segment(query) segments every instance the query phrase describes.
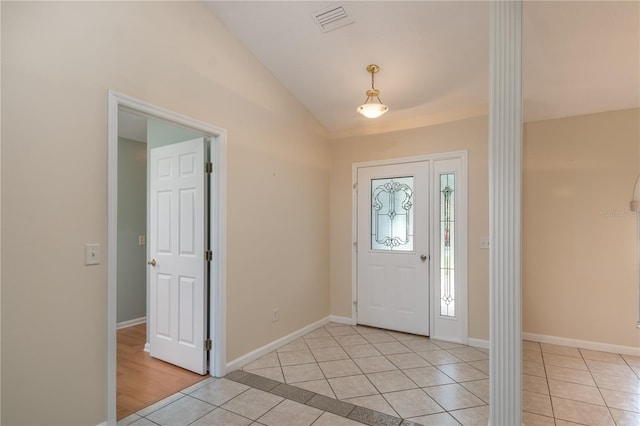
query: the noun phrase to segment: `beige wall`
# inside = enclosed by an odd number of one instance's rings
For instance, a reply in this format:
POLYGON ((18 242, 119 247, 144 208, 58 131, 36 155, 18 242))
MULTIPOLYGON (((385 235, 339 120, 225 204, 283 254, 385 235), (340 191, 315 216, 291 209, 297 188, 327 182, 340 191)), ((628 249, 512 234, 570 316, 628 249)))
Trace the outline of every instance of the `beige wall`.
POLYGON ((488 203, 487 116, 409 130, 366 136, 339 139, 332 142, 331 199, 331 313, 338 316, 351 317, 352 284, 351 243, 352 163, 461 150, 468 150, 468 226, 469 245, 468 259, 469 337, 488 340, 489 335, 488 294, 488 250, 479 249, 479 239, 489 235, 488 203))
POLYGON ((636 109, 525 124, 524 130, 523 223, 523 327, 526 332, 640 348, 640 331, 636 327, 638 294, 636 236, 636 218, 628 209, 639 171, 640 110, 636 109))
POLYGON ((106 371, 107 89, 111 89, 228 129, 228 361, 329 315, 329 145, 320 126, 298 102, 240 45, 199 2, 76 2, 62 3, 2 2, 2 314, 2 424, 94 425, 106 420, 106 371), (103 264, 91 267, 83 266, 83 247, 86 242, 102 243, 103 264), (271 323, 271 310, 280 309, 280 322, 271 323))

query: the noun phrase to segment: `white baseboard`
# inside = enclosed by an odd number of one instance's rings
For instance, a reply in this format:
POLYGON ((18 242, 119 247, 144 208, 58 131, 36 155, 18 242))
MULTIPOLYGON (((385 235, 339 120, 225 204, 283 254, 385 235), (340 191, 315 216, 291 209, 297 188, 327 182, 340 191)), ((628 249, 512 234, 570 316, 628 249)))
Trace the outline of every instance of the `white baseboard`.
POLYGON ((487 340, 471 338, 468 338, 468 344, 469 346, 481 348, 485 349, 489 349, 489 341, 487 340))
POLYGON ((150 343, 148 342, 146 342, 144 346, 144 352, 150 353, 150 343))
POLYGON ((331 322, 349 325, 356 325, 357 323, 355 319, 354 318, 331 315, 329 317, 329 321, 331 322))
POLYGON ((145 317, 141 317, 139 318, 126 321, 120 322, 116 324, 116 329, 120 329, 129 327, 137 325, 144 323, 147 321, 146 316, 145 317))
POLYGON ((277 349, 330 322, 329 317, 325 317, 288 335, 274 341, 253 351, 241 356, 226 364, 226 373, 242 368, 245 365, 277 349))
POLYGON ((597 342, 574 339, 522 332, 523 339, 543 343, 567 346, 599 351, 608 352, 627 355, 640 356, 640 348, 597 342))
POLYGON ((101 423, 96 426, 107 426, 107 422, 105 421, 101 423))

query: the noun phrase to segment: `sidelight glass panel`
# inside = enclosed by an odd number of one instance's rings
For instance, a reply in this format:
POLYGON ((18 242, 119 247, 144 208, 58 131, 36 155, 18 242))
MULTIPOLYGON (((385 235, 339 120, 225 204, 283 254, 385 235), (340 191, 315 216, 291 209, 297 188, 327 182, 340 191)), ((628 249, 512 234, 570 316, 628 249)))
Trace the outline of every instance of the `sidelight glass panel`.
POLYGON ((440 316, 455 317, 455 173, 440 174, 440 285, 441 305, 440 316))
POLYGON ((371 184, 371 249, 389 251, 413 251, 413 211, 414 177, 399 177, 379 179, 372 179, 371 184))

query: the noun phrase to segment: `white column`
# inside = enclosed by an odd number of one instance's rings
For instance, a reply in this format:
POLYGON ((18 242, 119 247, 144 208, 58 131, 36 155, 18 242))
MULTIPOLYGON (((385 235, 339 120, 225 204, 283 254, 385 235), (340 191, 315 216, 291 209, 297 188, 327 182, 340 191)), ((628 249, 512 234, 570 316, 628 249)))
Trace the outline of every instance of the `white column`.
POLYGON ((522 358, 521 325, 521 194, 522 160, 522 104, 521 53, 522 3, 518 1, 492 1, 490 7, 490 88, 489 133, 490 219, 490 413, 489 424, 494 426, 521 425, 522 394, 521 390, 522 358))

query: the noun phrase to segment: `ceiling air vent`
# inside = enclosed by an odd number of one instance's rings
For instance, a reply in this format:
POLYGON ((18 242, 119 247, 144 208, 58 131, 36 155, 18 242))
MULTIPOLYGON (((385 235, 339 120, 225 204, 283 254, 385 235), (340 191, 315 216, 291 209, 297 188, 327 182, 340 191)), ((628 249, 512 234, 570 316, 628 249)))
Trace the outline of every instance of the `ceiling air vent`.
POLYGON ((320 28, 322 32, 326 33, 350 24, 354 22, 347 14, 343 6, 339 5, 333 5, 313 13, 313 17, 320 28))

